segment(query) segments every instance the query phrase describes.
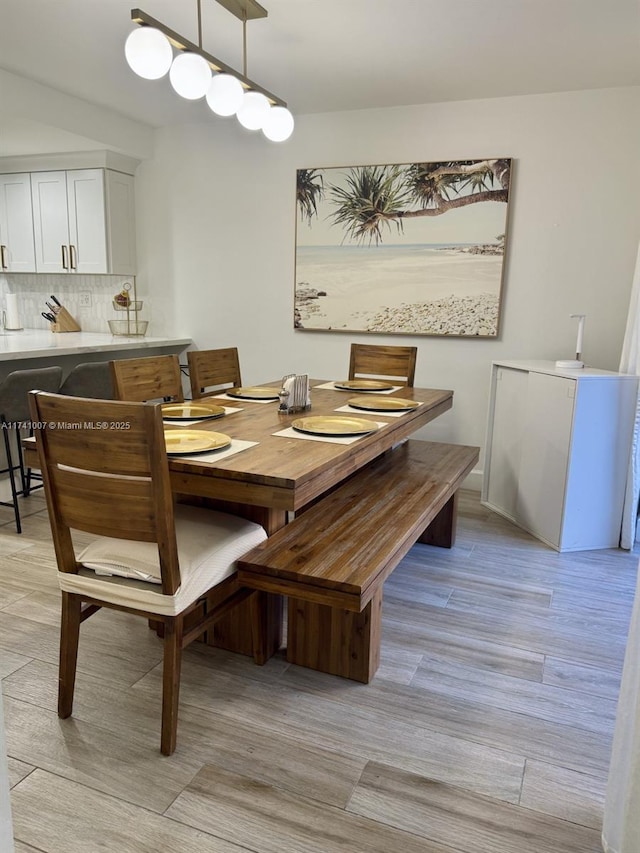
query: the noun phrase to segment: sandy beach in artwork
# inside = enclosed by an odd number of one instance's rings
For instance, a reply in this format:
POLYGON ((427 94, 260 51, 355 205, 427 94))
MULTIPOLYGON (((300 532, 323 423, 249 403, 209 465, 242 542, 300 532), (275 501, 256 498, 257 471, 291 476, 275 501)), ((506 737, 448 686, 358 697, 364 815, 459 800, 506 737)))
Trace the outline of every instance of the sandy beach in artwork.
POLYGON ((430 247, 420 245, 395 247, 298 247, 296 272, 296 323, 299 328, 434 334, 493 336, 497 334, 499 300, 503 255, 484 253, 473 247, 430 247))

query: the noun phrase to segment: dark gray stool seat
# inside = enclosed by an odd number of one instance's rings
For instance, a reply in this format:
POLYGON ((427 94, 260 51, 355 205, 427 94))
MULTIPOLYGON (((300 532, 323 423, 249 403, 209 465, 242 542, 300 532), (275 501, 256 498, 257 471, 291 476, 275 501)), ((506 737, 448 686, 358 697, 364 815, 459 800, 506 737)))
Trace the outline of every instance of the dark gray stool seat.
POLYGON ((62 380, 62 368, 58 366, 14 371, 0 383, 0 419, 3 435, 7 467, 0 469, 0 474, 9 474, 12 497, 12 502, 0 501, 0 505, 13 507, 17 532, 22 533, 18 499, 21 496, 27 497, 34 488, 42 488, 41 484, 37 486, 31 487, 31 469, 25 470, 21 442, 23 433, 32 435, 28 393, 33 390, 57 392, 62 380), (12 434, 18 461, 14 461, 11 442, 12 434), (16 482, 16 471, 20 474, 19 489, 16 482))
POLYGON ((96 362, 82 363, 75 366, 64 380, 60 388, 59 393, 70 396, 99 399, 114 400, 114 394, 109 361, 105 362, 96 362))

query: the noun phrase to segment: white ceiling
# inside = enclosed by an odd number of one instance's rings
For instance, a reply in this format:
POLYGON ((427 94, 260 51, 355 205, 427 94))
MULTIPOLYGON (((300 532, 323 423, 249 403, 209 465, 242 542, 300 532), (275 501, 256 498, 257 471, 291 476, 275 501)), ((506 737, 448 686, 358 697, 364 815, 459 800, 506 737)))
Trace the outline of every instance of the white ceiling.
MULTIPOLYGON (((248 76, 286 101, 295 114, 634 85, 640 85, 640 0, 307 0, 264 0, 269 16, 247 23, 248 76)), ((130 12, 137 2, 144 11, 191 40, 197 41, 197 0, 0 0, 0 67, 154 126, 204 119, 209 113, 204 103, 187 103, 174 94, 167 79, 151 82, 135 77, 124 61, 123 44, 132 26, 130 12)), ((240 71, 242 65, 242 23, 213 0, 202 0, 203 48, 240 71)), ((67 150, 77 141, 61 133, 34 133, 28 122, 13 123, 10 116, 2 115, 0 99, 0 153, 39 153, 33 149, 67 150)))

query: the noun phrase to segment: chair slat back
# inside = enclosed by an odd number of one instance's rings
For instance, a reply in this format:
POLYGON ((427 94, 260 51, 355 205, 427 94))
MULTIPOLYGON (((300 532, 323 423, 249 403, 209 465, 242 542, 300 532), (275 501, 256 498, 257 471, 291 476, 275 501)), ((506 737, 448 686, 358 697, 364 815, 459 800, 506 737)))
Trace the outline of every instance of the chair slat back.
POLYGON ((177 354, 162 356, 155 356, 132 359, 115 360, 110 362, 114 394, 116 399, 125 401, 140 402, 158 400, 170 400, 183 403, 184 398, 179 360, 177 354))
POLYGON ((172 498, 160 405, 153 404, 101 401, 33 391, 30 395, 31 411, 59 569, 66 572, 78 572, 70 531, 75 530, 122 539, 157 543, 159 548, 163 593, 173 594, 180 584, 172 498))
POLYGON ((384 346, 360 344, 352 344, 350 353, 349 380, 365 377, 371 378, 392 377, 402 380, 402 384, 412 388, 414 383, 417 353, 417 347, 399 346, 384 346))
POLYGON ((192 398, 197 399, 219 393, 223 386, 238 387, 242 385, 238 351, 236 347, 201 351, 188 351, 187 356, 189 368, 192 398))

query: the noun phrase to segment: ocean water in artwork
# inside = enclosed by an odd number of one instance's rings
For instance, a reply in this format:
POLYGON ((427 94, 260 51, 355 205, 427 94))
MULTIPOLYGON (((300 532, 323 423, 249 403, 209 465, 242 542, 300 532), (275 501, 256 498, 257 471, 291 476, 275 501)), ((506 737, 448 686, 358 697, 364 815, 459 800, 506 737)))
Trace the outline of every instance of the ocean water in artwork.
POLYGON ((296 260, 296 324, 298 328, 447 335, 493 336, 497 335, 504 246, 500 244, 403 244, 371 246, 298 246, 296 260))

